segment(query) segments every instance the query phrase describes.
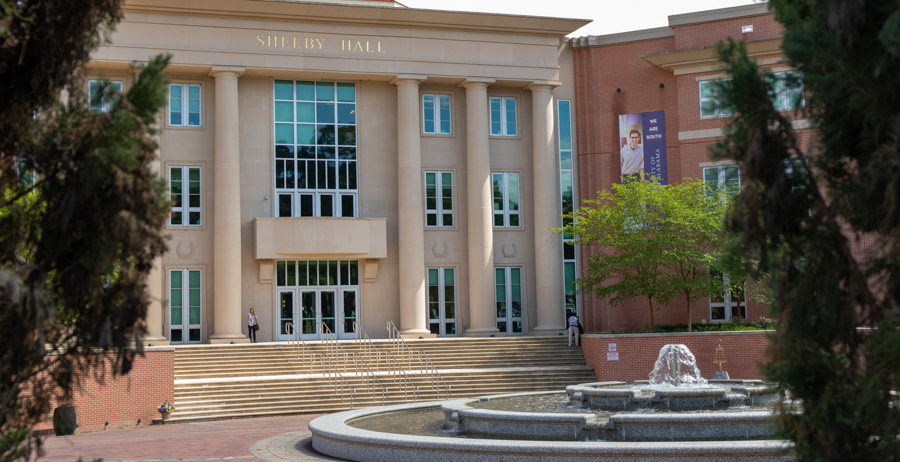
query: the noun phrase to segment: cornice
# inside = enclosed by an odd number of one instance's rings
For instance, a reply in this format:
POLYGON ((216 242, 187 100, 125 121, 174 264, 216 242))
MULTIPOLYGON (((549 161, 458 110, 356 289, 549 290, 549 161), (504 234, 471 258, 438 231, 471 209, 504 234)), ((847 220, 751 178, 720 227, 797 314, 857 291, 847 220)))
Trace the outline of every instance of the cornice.
POLYGON ((546 17, 415 9, 411 8, 387 8, 369 5, 260 0, 126 0, 123 10, 126 16, 130 13, 144 13, 170 15, 187 15, 224 18, 291 21, 304 22, 421 28, 464 31, 473 31, 563 37, 591 22, 590 20, 546 17))
MULTIPOLYGON (((716 47, 703 48, 662 53, 640 56, 646 61, 658 67, 678 75, 712 71, 722 68, 716 54, 716 47)), ((751 42, 746 43, 748 55, 762 65, 786 62, 786 58, 781 48, 782 38, 777 39, 751 42)))

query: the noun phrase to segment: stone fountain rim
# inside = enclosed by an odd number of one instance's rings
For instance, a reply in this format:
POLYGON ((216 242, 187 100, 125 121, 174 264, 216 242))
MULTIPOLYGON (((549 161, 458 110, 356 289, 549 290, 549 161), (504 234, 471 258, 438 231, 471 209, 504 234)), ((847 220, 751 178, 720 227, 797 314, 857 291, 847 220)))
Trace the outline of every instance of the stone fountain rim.
MULTIPOLYGON (((355 419, 393 412, 438 408, 448 401, 433 401, 421 403, 405 404, 345 411, 320 417, 310 422, 309 429, 313 436, 313 445, 318 451, 334 456, 359 460, 380 460, 398 449, 434 459, 438 453, 449 455, 446 460, 458 460, 461 451, 471 456, 481 455, 518 453, 540 456, 554 456, 563 460, 567 457, 575 458, 630 455, 639 456, 712 457, 729 455, 758 456, 776 456, 792 448, 792 443, 782 440, 639 442, 612 442, 487 440, 394 434, 361 429, 349 426, 347 422, 355 419)), ((454 401, 472 401, 466 399, 454 401)))

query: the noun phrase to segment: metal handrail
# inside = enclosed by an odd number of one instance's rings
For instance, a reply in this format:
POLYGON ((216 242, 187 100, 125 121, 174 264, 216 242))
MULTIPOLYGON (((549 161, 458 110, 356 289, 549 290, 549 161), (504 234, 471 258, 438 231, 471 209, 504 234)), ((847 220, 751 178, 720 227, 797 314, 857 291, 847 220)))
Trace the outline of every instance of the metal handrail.
POLYGON ((293 322, 287 322, 284 327, 285 333, 289 338, 289 344, 291 347, 292 353, 296 354, 298 358, 302 357, 303 365, 307 364, 306 354, 309 353, 311 361, 315 362, 315 354, 309 347, 302 338, 302 335, 294 327, 293 322))
POLYGON ((420 351, 419 359, 421 368, 425 374, 426 379, 431 385, 432 389, 436 391, 437 399, 441 399, 441 385, 443 385, 445 389, 445 399, 450 399, 451 391, 451 386, 445 382, 435 366, 433 364, 430 359, 424 351, 420 351))
POLYGON ((344 404, 344 394, 345 386, 350 392, 350 406, 353 410, 356 396, 356 390, 352 387, 350 385, 337 367, 331 360, 327 354, 319 354, 318 356, 322 365, 323 372, 323 376, 327 378, 330 384, 333 384, 335 388, 335 392, 337 392, 338 385, 340 385, 341 395, 341 403, 344 404))
POLYGON ((419 395, 419 390, 417 385, 412 380, 403 368, 402 365, 390 351, 386 351, 385 354, 386 361, 388 364, 388 373, 394 382, 399 382, 400 388, 404 395, 404 400, 408 400, 408 389, 410 385, 413 389, 413 401, 416 402, 419 395))
POLYGON ((396 348, 398 350, 398 354, 406 353, 408 367, 412 368, 414 358, 415 354, 402 337, 399 330, 391 320, 387 320, 387 324, 388 338, 391 346, 396 348))
POLYGON ((363 341, 363 352, 367 355, 374 355, 376 358, 375 366, 376 370, 380 370, 381 358, 382 353, 372 341, 358 321, 353 321, 353 330, 356 335, 356 341, 363 341))
POLYGON ((362 356, 359 352, 354 352, 354 360, 356 367, 356 371, 360 378, 361 383, 366 387, 367 391, 371 390, 373 397, 373 401, 377 403, 377 399, 375 395, 375 384, 381 388, 382 406, 384 406, 386 398, 388 394, 388 390, 381 382, 371 370, 362 356))
POLYGON ((349 362, 350 354, 345 350, 343 348, 338 341, 335 334, 333 333, 325 322, 319 322, 319 329, 318 338, 325 341, 325 350, 335 356, 340 355, 343 359, 343 366, 345 367, 349 362))

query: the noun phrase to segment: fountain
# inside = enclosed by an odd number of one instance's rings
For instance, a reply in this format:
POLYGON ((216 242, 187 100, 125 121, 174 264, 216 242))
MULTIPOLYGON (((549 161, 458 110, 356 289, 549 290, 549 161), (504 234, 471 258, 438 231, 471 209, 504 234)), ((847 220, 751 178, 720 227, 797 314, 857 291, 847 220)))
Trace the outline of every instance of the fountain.
POLYGON ((568 386, 565 391, 499 395, 486 397, 355 410, 321 417, 310 423, 315 449, 326 454, 357 461, 430 460, 466 461, 494 460, 502 455, 520 460, 716 460, 742 461, 793 460, 785 451, 790 448, 786 442, 772 439, 773 416, 770 407, 780 398, 777 389, 759 380, 706 380, 701 376, 693 354, 683 345, 667 345, 662 348, 648 380, 628 385, 624 382, 600 382, 568 386), (396 429, 418 419, 425 423, 413 428, 396 429))

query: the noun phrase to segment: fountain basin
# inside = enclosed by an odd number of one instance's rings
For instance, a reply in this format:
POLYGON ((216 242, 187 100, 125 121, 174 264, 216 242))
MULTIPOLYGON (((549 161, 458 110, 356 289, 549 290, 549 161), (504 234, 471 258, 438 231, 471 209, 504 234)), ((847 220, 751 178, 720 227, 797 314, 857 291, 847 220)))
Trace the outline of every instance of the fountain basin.
POLYGON ((310 423, 313 447, 318 451, 333 456, 361 462, 395 462, 399 460, 425 460, 437 462, 514 461, 544 462, 548 461, 607 462, 626 460, 639 461, 725 461, 736 462, 791 461, 793 456, 786 453, 791 447, 790 443, 779 440, 709 441, 678 441, 656 442, 614 441, 607 442, 492 440, 394 434, 360 429, 347 425, 348 421, 365 417, 388 413, 439 408, 443 402, 429 402, 345 411, 317 418, 310 423))
POLYGON ((645 382, 636 382, 631 387, 623 382, 600 382, 568 386, 566 390, 572 405, 592 409, 608 411, 660 410, 682 411, 705 410, 718 410, 749 406, 757 407, 773 404, 780 398, 778 391, 772 386, 757 380, 742 381, 738 380, 719 381, 711 380, 708 385, 692 387, 658 387, 645 382))
POLYGON ((742 440, 771 438, 773 434, 774 415, 769 411, 744 409, 730 411, 683 413, 661 411, 636 413, 552 413, 517 412, 472 408, 470 404, 480 401, 550 393, 548 392, 510 395, 499 395, 481 398, 448 401, 441 405, 441 410, 444 414, 444 429, 457 431, 466 435, 494 438, 512 437, 519 438, 553 439, 563 441, 663 441, 742 440))

